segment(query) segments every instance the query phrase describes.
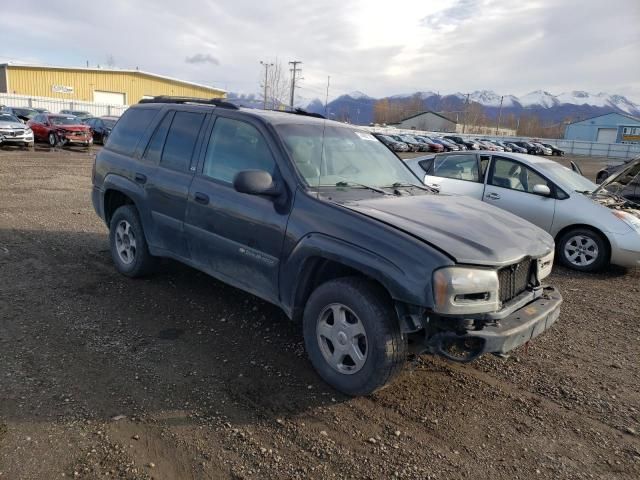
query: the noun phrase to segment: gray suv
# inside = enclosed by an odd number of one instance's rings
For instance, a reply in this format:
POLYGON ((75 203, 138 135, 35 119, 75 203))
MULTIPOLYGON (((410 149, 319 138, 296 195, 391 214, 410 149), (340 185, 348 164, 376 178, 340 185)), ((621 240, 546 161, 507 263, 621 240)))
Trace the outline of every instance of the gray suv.
POLYGON ((503 354, 539 335, 557 320, 562 299, 556 289, 542 284, 552 268, 554 245, 550 235, 516 216, 467 198, 442 195, 424 186, 400 160, 372 135, 353 127, 300 112, 276 112, 239 108, 224 101, 156 96, 128 109, 116 124, 105 147, 97 154, 93 174, 93 205, 108 227, 111 252, 116 269, 126 276, 137 277, 151 272, 159 257, 173 258, 281 307, 288 317, 301 322, 308 358, 321 377, 332 386, 349 395, 366 395, 385 385, 399 372, 409 353, 434 353, 456 361, 468 362, 485 353, 503 354))

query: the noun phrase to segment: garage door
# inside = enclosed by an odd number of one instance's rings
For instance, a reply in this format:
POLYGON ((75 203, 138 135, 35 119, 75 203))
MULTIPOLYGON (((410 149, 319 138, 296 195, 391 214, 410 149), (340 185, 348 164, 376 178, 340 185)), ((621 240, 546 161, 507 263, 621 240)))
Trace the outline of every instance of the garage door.
POLYGON ((617 129, 613 128, 599 128, 597 136, 597 142, 606 143, 615 143, 617 136, 617 129))
POLYGON ((126 105, 126 97, 125 93, 114 92, 100 91, 94 91, 94 102, 103 104, 112 105, 126 105))

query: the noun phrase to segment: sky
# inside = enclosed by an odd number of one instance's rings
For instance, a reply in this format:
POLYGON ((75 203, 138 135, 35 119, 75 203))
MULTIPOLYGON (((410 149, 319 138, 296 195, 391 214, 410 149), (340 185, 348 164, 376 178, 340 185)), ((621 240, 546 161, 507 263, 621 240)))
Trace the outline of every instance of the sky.
POLYGON ((70 66, 105 65, 110 61, 120 68, 134 68, 220 87, 232 92, 259 93, 263 71, 260 61, 287 63, 292 60, 302 61, 302 76, 297 93, 301 98, 325 98, 328 75, 330 79, 330 98, 356 90, 375 97, 419 91, 447 93, 487 90, 519 96, 538 89, 556 94, 573 90, 621 94, 640 104, 640 0, 386 0, 217 0, 107 1, 97 7, 79 8, 77 1, 56 0, 54 8, 43 8, 43 1, 22 0, 19 8, 4 9, 0 18, 0 62, 19 62, 70 66))

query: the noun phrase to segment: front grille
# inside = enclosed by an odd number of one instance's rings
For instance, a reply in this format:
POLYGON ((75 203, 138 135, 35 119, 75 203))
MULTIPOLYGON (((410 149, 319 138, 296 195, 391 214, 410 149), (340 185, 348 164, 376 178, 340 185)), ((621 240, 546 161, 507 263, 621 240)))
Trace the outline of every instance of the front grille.
POLYGON ((500 301, 504 303, 511 300, 527 289, 531 275, 531 269, 534 262, 530 259, 526 259, 518 263, 508 266, 498 270, 499 286, 499 293, 500 301))

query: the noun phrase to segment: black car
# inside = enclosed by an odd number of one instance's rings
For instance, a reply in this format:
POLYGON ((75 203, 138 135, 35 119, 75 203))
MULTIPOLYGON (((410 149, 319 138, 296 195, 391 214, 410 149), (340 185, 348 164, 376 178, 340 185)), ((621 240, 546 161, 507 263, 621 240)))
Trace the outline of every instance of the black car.
POLYGON ((596 174, 596 183, 600 184, 606 179, 613 174, 620 171, 624 168, 631 162, 636 160, 640 157, 633 159, 627 159, 621 162, 608 164, 596 174))
POLYGON ((468 150, 480 150, 481 146, 477 143, 473 141, 465 139, 459 136, 444 136, 443 138, 447 140, 452 141, 457 144, 465 146, 468 150))
POLYGON ((410 150, 409 146, 405 142, 400 142, 389 136, 384 134, 374 133, 373 135, 390 149, 395 152, 406 152, 410 150))
MULTIPOLYGON (((92 178, 92 199, 95 210, 108 226, 111 256, 118 272, 134 278, 151 272, 160 257, 173 258, 281 307, 287 317, 300 322, 307 353, 318 374, 334 388, 351 395, 369 394, 387 383, 399 372, 409 352, 428 352, 458 361, 470 361, 484 353, 503 353, 523 344, 551 326, 558 317, 562 299, 556 290, 541 283, 551 272, 554 245, 552 237, 539 228, 511 214, 470 198, 440 195, 425 186, 398 157, 366 131, 297 111, 292 113, 240 108, 221 100, 157 97, 128 108, 115 126, 105 147, 96 156, 92 178)), ((130 282, 130 289, 145 290, 144 284, 130 282)))
POLYGON ((506 146, 510 148, 512 152, 517 153, 528 153, 527 149, 516 144, 511 142, 506 142, 506 146))
POLYGON ((542 155, 543 153, 542 149, 532 143, 524 141, 515 141, 514 144, 522 148, 526 149, 527 153, 533 155, 542 155))
POLYGON ((552 150, 552 155, 557 156, 564 156, 565 152, 565 151, 553 144, 543 143, 542 145, 552 150))
POLYGON ((104 116, 102 117, 94 117, 83 119, 83 123, 87 124, 90 128, 93 135, 93 142, 104 145, 107 139, 119 117, 109 116, 104 116))
POLYGON ((32 118, 39 113, 39 112, 32 108, 26 107, 10 107, 4 106, 6 107, 2 107, 1 111, 8 113, 13 115, 24 122, 28 121, 32 118))

